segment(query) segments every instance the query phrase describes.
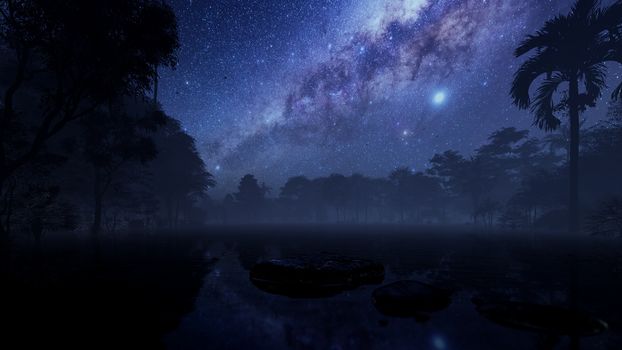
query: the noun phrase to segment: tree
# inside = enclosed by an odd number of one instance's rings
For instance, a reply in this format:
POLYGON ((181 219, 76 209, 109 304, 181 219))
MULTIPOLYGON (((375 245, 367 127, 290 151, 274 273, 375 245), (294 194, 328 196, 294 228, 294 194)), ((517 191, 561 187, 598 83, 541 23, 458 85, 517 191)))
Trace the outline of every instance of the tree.
POLYGON ((470 158, 466 159, 456 151, 447 151, 442 154, 436 154, 430 161, 431 166, 427 173, 438 178, 444 190, 451 196, 455 198, 464 195, 470 201, 470 216, 476 224, 478 216, 478 209, 483 196, 490 192, 493 184, 494 176, 491 172, 490 164, 489 160, 477 155, 470 158))
POLYGON ((435 154, 430 160, 430 168, 428 169, 428 173, 433 176, 439 178, 442 188, 451 196, 457 196, 461 190, 459 182, 460 173, 464 163, 466 161, 463 156, 456 151, 450 150, 440 154, 435 154))
POLYGON ((442 205, 443 193, 439 180, 435 177, 429 176, 421 172, 418 172, 409 177, 409 181, 408 190, 412 199, 412 208, 415 212, 415 219, 420 223, 425 215, 429 218, 434 216, 442 218, 443 212, 439 213, 436 209, 442 205))
POLYGON ((332 174, 327 178, 323 179, 321 182, 322 189, 321 190, 323 198, 331 205, 334 207, 337 221, 341 221, 341 216, 345 221, 345 207, 349 190, 348 186, 348 182, 345 176, 340 174, 332 174))
POLYGON ((154 132, 156 128, 164 124, 166 120, 161 112, 146 110, 139 111, 135 114, 128 110, 128 106, 120 101, 116 103, 110 103, 107 110, 91 114, 82 119, 83 153, 86 162, 92 166, 93 176, 93 220, 91 231, 94 235, 98 234, 101 227, 103 199, 119 172, 123 170, 129 163, 136 162, 145 163, 152 160, 157 156, 156 147, 149 133, 154 132))
POLYGON ((242 209, 246 214, 248 220, 250 220, 252 216, 255 216, 256 212, 264 200, 265 200, 266 190, 265 186, 260 186, 256 178, 252 174, 248 174, 242 177, 238 186, 238 191, 235 195, 236 200, 241 204, 242 209))
MULTIPOLYGON (((2 108, 0 112, 0 199, 6 195, 5 183, 21 168, 33 161, 44 148, 47 142, 74 121, 90 114, 109 101, 111 97, 130 95, 142 95, 152 87, 156 66, 173 66, 175 62, 175 51, 178 46, 176 19, 171 8, 161 1, 141 0, 84 1, 78 0, 54 1, 32 0, 1 0, 0 5, 0 49, 12 56, 8 58, 14 65, 14 74, 2 90, 2 108), (36 107, 32 107, 32 100, 42 101, 36 107)), ((1 225, 0 234, 7 230, 1 225)))
POLYGON ((149 168, 153 183, 153 190, 163 203, 166 209, 167 227, 172 228, 178 225, 184 208, 189 208, 193 202, 206 192, 208 188, 216 186, 212 174, 205 169, 205 165, 196 148, 195 140, 181 129, 179 122, 167 116, 166 124, 153 137, 158 155, 150 164, 149 168))
POLYGON ((361 209, 363 212, 363 217, 366 223, 368 219, 368 211, 372 196, 371 182, 369 178, 357 173, 355 173, 348 178, 349 182, 350 196, 351 203, 353 207, 355 215, 355 221, 360 223, 361 209))
POLYGON ((603 202, 595 212, 589 217, 588 224, 588 229, 592 235, 597 235, 622 237, 622 198, 616 197, 603 202))
POLYGON ((407 208, 411 202, 409 196, 411 191, 408 191, 409 178, 413 175, 410 169, 406 167, 399 167, 391 172, 389 175, 389 179, 393 185, 392 199, 393 199, 395 205, 398 209, 399 214, 400 222, 405 222, 405 212, 407 208))
POLYGON ((313 207, 313 196, 314 192, 311 180, 303 176, 296 176, 288 179, 280 191, 280 199, 288 204, 285 210, 286 210, 290 216, 299 219, 308 217, 313 207))
MULTIPOLYGON (((568 113, 570 128, 569 185, 569 231, 576 232, 579 228, 578 166, 580 114, 588 107, 593 107, 605 87, 606 62, 611 61, 622 63, 622 51, 620 33, 622 22, 622 1, 617 1, 611 6, 601 10, 598 0, 578 0, 567 15, 560 15, 546 22, 542 28, 533 35, 529 35, 514 52, 517 58, 535 50, 535 53, 522 64, 515 74, 510 93, 514 104, 523 109, 531 108, 534 118, 534 124, 547 131, 555 130, 562 123, 556 113, 564 112, 568 113), (540 83, 533 100, 530 96, 530 88, 542 75, 546 76, 540 83), (566 83, 568 88, 560 94, 555 93, 566 83), (581 92, 580 83, 585 87, 581 92)), ((614 90, 613 97, 622 95, 622 84, 614 90)))

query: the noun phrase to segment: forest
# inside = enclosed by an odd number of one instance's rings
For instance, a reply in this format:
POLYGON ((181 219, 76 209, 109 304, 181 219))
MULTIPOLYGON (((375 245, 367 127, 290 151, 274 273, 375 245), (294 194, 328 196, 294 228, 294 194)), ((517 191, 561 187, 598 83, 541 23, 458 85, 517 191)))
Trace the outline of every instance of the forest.
MULTIPOLYGON (((229 222, 287 222, 388 223, 404 223, 420 225, 449 225, 464 224, 515 230, 533 229, 563 231, 568 230, 567 211, 568 165, 567 128, 543 137, 530 137, 528 131, 507 127, 492 133, 485 144, 478 147, 472 155, 463 155, 453 149, 434 155, 425 171, 418 173, 405 166, 392 170, 386 178, 372 178, 359 174, 346 176, 338 174, 312 179, 302 176, 291 177, 279 190, 274 192, 249 174, 240 179, 238 191, 227 196, 221 201, 209 201, 208 219, 216 221, 229 222)), ((619 106, 613 105, 608 119, 583 131, 580 193, 582 199, 583 231, 588 233, 620 236, 620 188, 616 180, 622 173, 619 149, 622 136, 619 106)))

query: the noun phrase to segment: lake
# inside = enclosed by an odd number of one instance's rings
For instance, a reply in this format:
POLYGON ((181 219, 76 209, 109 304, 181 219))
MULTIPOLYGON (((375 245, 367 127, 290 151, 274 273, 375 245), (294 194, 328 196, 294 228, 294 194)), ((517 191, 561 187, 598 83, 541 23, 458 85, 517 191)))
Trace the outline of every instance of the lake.
POLYGON ((502 349, 569 348, 570 340, 564 336, 552 347, 546 344, 547 338, 535 333, 503 327, 481 316, 471 301, 474 296, 485 296, 525 302, 578 308, 605 320, 611 329, 599 335, 584 337, 580 340, 581 349, 615 349, 622 344, 620 325, 622 310, 622 253, 620 241, 590 237, 569 237, 561 234, 494 232, 466 229, 384 226, 353 227, 342 226, 255 226, 215 229, 200 240, 206 258, 216 260, 204 277, 202 286, 196 298, 194 310, 183 317, 178 328, 164 336, 164 344, 171 349, 369 349, 502 349), (372 305, 371 294, 378 286, 366 285, 328 298, 293 298, 267 293, 255 287, 249 280, 249 269, 259 260, 321 253, 328 253, 374 260, 384 264, 386 273, 383 285, 398 280, 412 279, 455 289, 448 308, 431 314, 427 321, 384 316, 372 305))

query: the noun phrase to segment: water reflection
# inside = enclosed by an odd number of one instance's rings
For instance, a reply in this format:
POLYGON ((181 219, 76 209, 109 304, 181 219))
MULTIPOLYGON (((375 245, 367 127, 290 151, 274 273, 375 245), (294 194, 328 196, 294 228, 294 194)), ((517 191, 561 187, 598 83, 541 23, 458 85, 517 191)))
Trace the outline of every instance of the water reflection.
MULTIPOLYGON (((518 289, 505 287, 510 278, 524 278, 527 269, 517 268, 504 271, 496 263, 485 272, 478 272, 456 258, 454 265, 449 264, 446 252, 439 253, 437 258, 428 253, 425 264, 417 264, 423 257, 404 254, 402 258, 396 258, 395 254, 369 253, 368 257, 385 262, 385 281, 389 283, 404 279, 434 282, 430 277, 441 276, 443 282, 451 281, 462 288, 451 296, 451 303, 434 311, 433 316, 426 323, 419 323, 413 318, 398 318, 385 315, 378 311, 370 300, 376 286, 364 285, 327 298, 317 299, 299 299, 267 293, 254 287, 249 279, 249 270, 257 261, 291 255, 291 251, 269 245, 238 245, 223 248, 219 243, 210 247, 210 254, 220 257, 212 273, 206 276, 203 287, 197 299, 195 312, 189 313, 178 329, 166 337, 166 345, 172 349, 364 349, 428 349, 435 350, 458 349, 531 349, 542 340, 538 335, 499 326, 478 314, 471 301, 472 297, 486 287, 482 281, 492 281, 498 294, 522 295, 518 289), (498 268, 500 278, 494 275, 498 268)), ((603 344, 596 336, 582 343, 582 349, 601 349, 603 344)), ((548 294, 553 295, 558 292, 553 289, 548 294)))
POLYGON ((429 320, 432 313, 440 311, 448 307, 451 302, 451 291, 439 288, 423 282, 414 280, 402 280, 377 288, 372 294, 372 301, 377 310, 385 315, 395 317, 411 317, 420 322, 424 322, 429 320))

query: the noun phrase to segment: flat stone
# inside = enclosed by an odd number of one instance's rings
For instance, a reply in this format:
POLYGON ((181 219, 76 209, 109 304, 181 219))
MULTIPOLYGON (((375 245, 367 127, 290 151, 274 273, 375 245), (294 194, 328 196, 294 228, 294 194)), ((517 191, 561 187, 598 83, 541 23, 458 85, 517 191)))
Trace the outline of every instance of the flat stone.
POLYGON ((270 293, 284 295, 292 297, 326 297, 367 284, 380 284, 384 278, 384 265, 367 260, 331 255, 321 254, 281 259, 274 259, 258 263, 250 270, 250 279, 253 284, 260 289, 270 293))
POLYGON ((428 319, 427 314, 432 312, 439 311, 447 307, 451 301, 451 292, 425 283, 413 280, 402 280, 378 288, 373 292, 372 297, 373 304, 382 314, 397 317, 412 317, 423 320, 428 319))
POLYGON ((607 323, 584 312, 557 306, 545 305, 508 301, 485 301, 474 299, 474 302, 477 306, 477 311, 486 318, 500 325, 511 328, 530 331, 545 334, 564 336, 584 336, 595 335, 605 331, 608 327, 607 323))

